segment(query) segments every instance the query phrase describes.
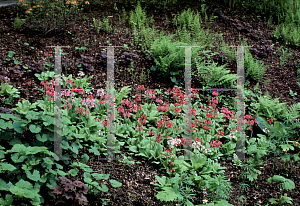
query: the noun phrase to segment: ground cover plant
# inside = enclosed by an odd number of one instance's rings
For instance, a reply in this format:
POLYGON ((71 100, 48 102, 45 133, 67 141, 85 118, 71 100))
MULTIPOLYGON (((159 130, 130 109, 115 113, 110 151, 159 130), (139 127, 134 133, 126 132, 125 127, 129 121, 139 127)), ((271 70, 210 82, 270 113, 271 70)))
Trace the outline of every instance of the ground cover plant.
POLYGON ((222 6, 221 2, 209 3, 201 0, 196 7, 192 2, 161 1, 137 2, 67 1, 21 2, 19 6, 1 8, 1 56, 0 159, 0 205, 203 205, 299 205, 299 126, 299 55, 297 41, 287 47, 284 42, 291 42, 291 38, 279 37, 274 24, 282 18, 293 18, 292 5, 297 9, 297 1, 287 7, 280 6, 282 1, 267 5, 265 1, 257 1, 255 11, 250 1, 226 1, 230 8, 222 6), (234 88, 236 84, 236 48, 231 48, 227 45, 253 45, 245 50, 245 144, 246 160, 239 160, 236 155, 237 127, 236 112, 237 104, 236 93, 231 91, 200 91, 206 88, 234 88), (108 91, 106 87, 108 54, 106 46, 122 46, 114 49, 115 95, 115 127, 114 150, 117 158, 112 160, 106 159, 108 151, 108 91), (191 110, 185 111, 186 95, 184 88, 184 49, 179 47, 185 45, 200 45, 192 50, 191 110), (59 80, 62 87, 61 98, 62 122, 61 126, 61 142, 56 143, 54 113, 54 108, 57 96, 55 88, 59 80), (55 74, 56 52, 50 45, 70 46, 61 48, 62 77, 58 79, 55 74), (192 119, 188 127, 191 134, 190 138, 185 138, 185 113, 192 119), (271 12, 272 5, 281 10, 280 17, 271 12), (264 11, 265 18, 257 18, 256 11, 264 11), (61 154, 54 151, 55 145, 60 145, 61 154), (246 17, 245 10, 251 10, 254 14, 246 17), (188 154, 191 159, 184 159, 184 154, 188 154), (276 20, 268 20, 268 15, 276 20))

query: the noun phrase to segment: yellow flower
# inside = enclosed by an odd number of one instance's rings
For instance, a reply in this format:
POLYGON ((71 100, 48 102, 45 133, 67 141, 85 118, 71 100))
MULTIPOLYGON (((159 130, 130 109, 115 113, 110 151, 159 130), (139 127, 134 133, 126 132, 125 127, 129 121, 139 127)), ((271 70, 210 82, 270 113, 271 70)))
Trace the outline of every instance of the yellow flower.
POLYGON ((24 13, 30 13, 30 11, 28 10, 24 13))
POLYGON ((67 4, 70 4, 69 0, 65 3, 67 4))
POLYGON ((33 9, 31 8, 27 9, 30 11, 33 9))
POLYGON ((29 5, 25 3, 22 5, 27 6, 29 5))
POLYGON ((36 6, 31 7, 34 8, 36 8, 36 6))
POLYGON ((19 0, 19 2, 22 2, 22 0, 19 0))
POLYGON ((46 15, 49 15, 47 12, 46 15))
POLYGON ((39 5, 35 6, 38 7, 39 7, 39 5))
POLYGON ((85 4, 90 4, 89 1, 86 1, 85 4))
POLYGON ((77 5, 77 1, 75 0, 70 3, 73 4, 77 5))

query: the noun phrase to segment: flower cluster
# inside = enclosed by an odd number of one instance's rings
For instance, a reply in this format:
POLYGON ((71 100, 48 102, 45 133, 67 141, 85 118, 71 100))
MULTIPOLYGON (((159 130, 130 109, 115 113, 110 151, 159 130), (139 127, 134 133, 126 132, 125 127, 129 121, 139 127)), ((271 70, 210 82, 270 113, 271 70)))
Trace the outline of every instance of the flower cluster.
POLYGON ((215 141, 216 140, 211 140, 209 144, 211 144, 209 145, 215 147, 219 148, 222 143, 222 142, 217 140, 215 141))
POLYGON ((97 105, 95 104, 95 100, 93 96, 91 95, 89 95, 87 99, 85 97, 81 102, 82 105, 86 106, 86 108, 91 108, 96 107, 97 109, 97 105))
POLYGON ((168 143, 172 149, 173 148, 175 144, 177 147, 180 146, 181 142, 181 139, 177 138, 173 138, 175 139, 168 140, 168 143))
POLYGON ((64 90, 61 92, 61 96, 65 96, 69 97, 73 96, 74 98, 75 94, 73 91, 71 94, 71 90, 67 89, 68 90, 64 90))
POLYGON ((164 148, 164 150, 165 152, 161 153, 166 157, 171 157, 172 156, 171 152, 172 148, 170 146, 169 149, 164 148))
POLYGON ((5 84, 9 84, 10 82, 10 78, 6 77, 4 78, 5 80, 5 84))
POLYGON ((267 118, 267 122, 271 124, 273 123, 273 119, 272 118, 268 119, 270 118, 267 118))
POLYGON ((143 126, 144 125, 146 125, 146 120, 147 116, 142 114, 138 115, 141 117, 137 119, 139 120, 137 121, 141 124, 139 126, 138 124, 136 130, 141 131, 144 129, 143 126))
POLYGON ((157 110, 163 112, 165 112, 169 110, 169 104, 165 103, 167 104, 164 104, 160 106, 157 107, 157 110))
MULTIPOLYGON (((84 111, 86 111, 81 107, 82 108, 77 108, 75 109, 75 113, 80 113, 84 116, 85 115, 84 111)), ((87 108, 86 113, 87 117, 89 115, 89 111, 87 108)))
POLYGON ((75 84, 72 80, 68 78, 69 79, 64 80, 66 81, 65 86, 68 87, 71 85, 72 86, 75 84))
POLYGON ((97 96, 101 96, 101 97, 105 95, 104 89, 100 88, 102 89, 98 89, 97 92, 97 96))
MULTIPOLYGON (((223 138, 224 136, 224 131, 218 130, 217 135, 222 135, 223 138)), ((220 136, 217 137, 220 138, 220 136)))
MULTIPOLYGON (((45 82, 43 81, 42 80, 40 84, 44 86, 46 90, 46 95, 50 95, 49 96, 48 100, 53 100, 54 95, 56 95, 56 91, 55 93, 54 90, 53 86, 55 86, 55 77, 51 80, 52 84, 49 84, 46 80, 45 82)), ((56 101, 56 98, 55 99, 56 101)))
POLYGON ((170 160, 169 159, 167 164, 171 169, 171 171, 168 167, 168 171, 173 172, 175 172, 174 165, 175 165, 174 162, 173 162, 170 160))
POLYGON ((164 139, 163 138, 161 134, 159 134, 155 136, 156 138, 156 140, 155 141, 159 143, 161 143, 160 139, 164 139))
POLYGON ((165 118, 162 114, 162 119, 158 119, 156 123, 157 128, 158 127, 163 127, 163 129, 166 125, 168 128, 172 127, 173 124, 169 117, 165 118))
POLYGON ((146 97, 149 96, 149 99, 155 99, 156 98, 155 93, 156 95, 156 91, 149 89, 151 90, 147 90, 146 89, 145 94, 148 95, 144 97, 144 98, 148 98, 146 97))
POLYGON ((266 127, 263 131, 263 132, 268 133, 270 132, 266 127))

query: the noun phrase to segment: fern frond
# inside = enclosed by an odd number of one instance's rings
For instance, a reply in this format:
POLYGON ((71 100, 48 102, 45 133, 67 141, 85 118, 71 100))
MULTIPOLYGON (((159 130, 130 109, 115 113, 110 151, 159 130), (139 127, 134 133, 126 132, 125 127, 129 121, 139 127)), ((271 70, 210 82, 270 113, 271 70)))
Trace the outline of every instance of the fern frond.
POLYGON ((294 123, 295 120, 299 117, 300 117, 300 103, 295 104, 291 105, 289 109, 287 110, 287 114, 285 120, 289 122, 290 123, 294 123))
POLYGON ((129 87, 131 86, 124 86, 120 91, 118 94, 116 91, 116 95, 115 99, 116 105, 120 105, 122 101, 122 99, 127 98, 129 93, 130 93, 130 92, 132 88, 129 87))

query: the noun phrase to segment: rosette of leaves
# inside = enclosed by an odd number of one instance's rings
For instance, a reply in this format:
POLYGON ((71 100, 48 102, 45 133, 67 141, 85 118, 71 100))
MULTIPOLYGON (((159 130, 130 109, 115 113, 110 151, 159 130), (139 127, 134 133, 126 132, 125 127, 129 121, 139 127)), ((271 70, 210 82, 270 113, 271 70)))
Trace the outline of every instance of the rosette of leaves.
POLYGON ((61 181, 62 187, 59 185, 53 187, 53 194, 60 195, 61 195, 67 199, 68 200, 70 199, 74 201, 74 202, 78 202, 79 204, 88 205, 88 201, 85 195, 86 195, 89 190, 87 186, 83 183, 80 181, 76 180, 72 182, 72 181, 65 177, 59 177, 59 178, 61 181))

